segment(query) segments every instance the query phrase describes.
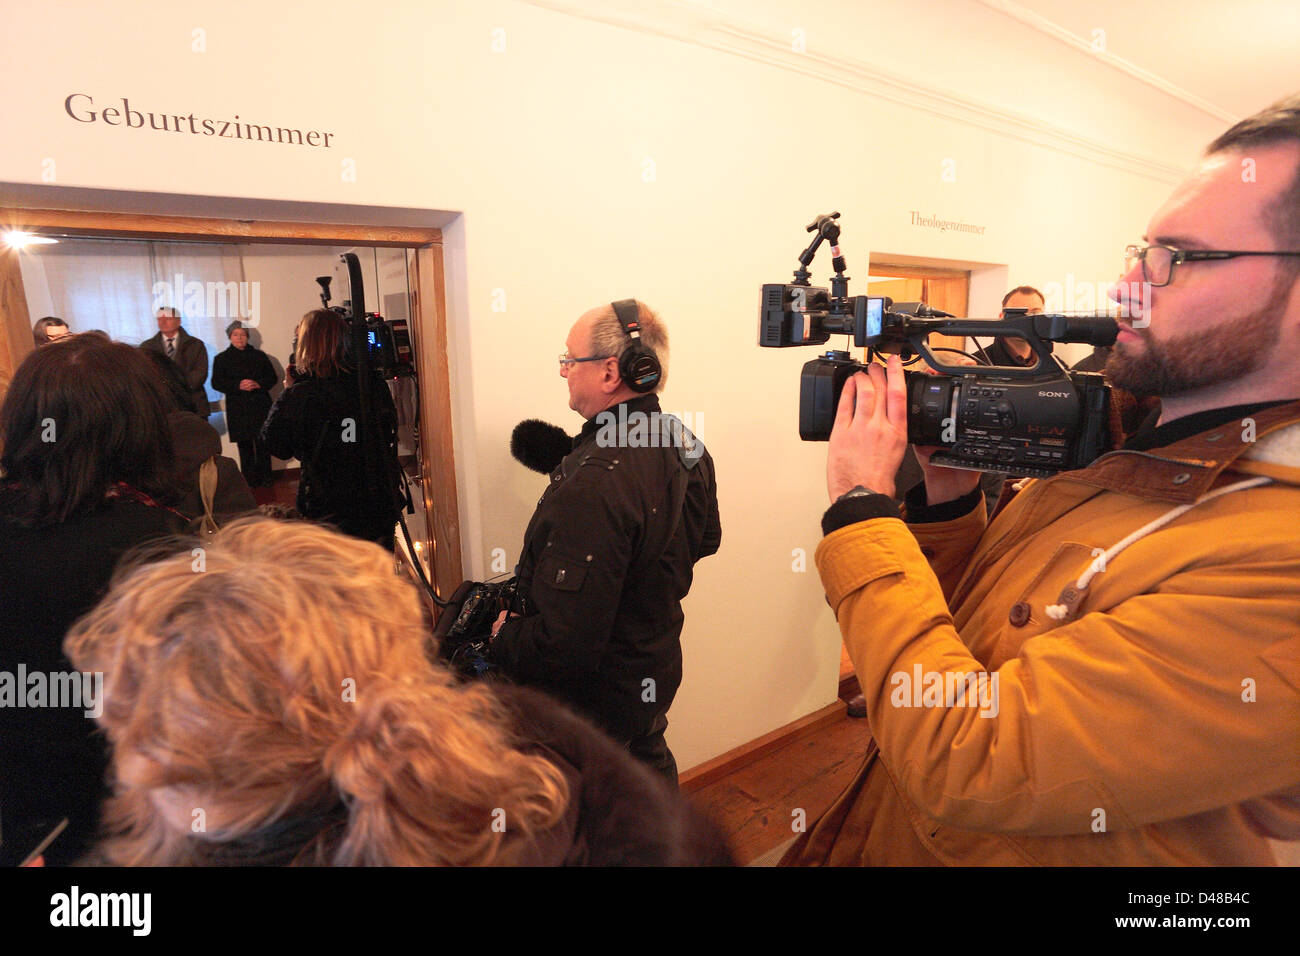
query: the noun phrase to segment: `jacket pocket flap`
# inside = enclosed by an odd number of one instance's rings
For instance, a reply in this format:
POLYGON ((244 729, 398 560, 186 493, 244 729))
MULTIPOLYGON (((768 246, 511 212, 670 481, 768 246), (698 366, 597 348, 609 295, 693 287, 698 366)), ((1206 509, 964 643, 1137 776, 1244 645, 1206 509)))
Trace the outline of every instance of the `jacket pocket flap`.
POLYGON ((572 558, 561 555, 548 555, 539 562, 536 580, 555 590, 567 592, 576 592, 580 590, 592 564, 592 558, 572 558))

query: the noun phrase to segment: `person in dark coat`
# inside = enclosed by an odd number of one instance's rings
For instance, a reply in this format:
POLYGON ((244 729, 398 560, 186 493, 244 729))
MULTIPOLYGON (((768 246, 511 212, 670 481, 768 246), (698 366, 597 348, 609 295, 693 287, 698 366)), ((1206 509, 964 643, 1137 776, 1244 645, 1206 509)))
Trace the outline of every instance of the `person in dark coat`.
POLYGON ((112 865, 596 865, 729 865, 734 859, 716 825, 599 730, 536 690, 464 682, 432 659, 420 599, 411 581, 393 575, 391 556, 376 546, 309 523, 253 518, 232 523, 205 542, 206 571, 195 576, 189 550, 121 573, 104 600, 69 633, 66 651, 79 668, 109 672, 110 689, 99 722, 112 744, 113 795, 105 809, 105 838, 85 862, 112 865))
MULTIPOLYGON (((1039 360, 1027 340, 1016 337, 995 337, 989 345, 981 346, 975 339, 971 339, 972 348, 988 365, 1002 367, 1027 367, 1035 365, 1039 360)), ((1002 301, 1002 310, 999 315, 1000 320, 1007 318, 1007 309, 1023 310, 1026 315, 1042 314, 1045 307, 1045 297, 1035 287, 1025 285, 1017 287, 1006 293, 1002 301)), ((1052 351, 1052 343, 1047 342, 1048 349, 1052 351)))
POLYGON ((183 530, 183 519, 168 507, 173 463, 166 394, 144 355, 137 348, 85 333, 52 343, 29 354, 17 371, 0 412, 0 596, 0 863, 17 864, 65 817, 70 825, 43 854, 48 864, 76 861, 93 841, 104 791, 106 747, 91 718, 103 701, 103 681, 76 675, 61 646, 68 627, 102 597, 119 557, 138 545, 183 530), (34 674, 50 695, 40 707, 32 697, 34 674), (54 700, 55 674, 64 699, 54 700), (14 693, 26 695, 22 707, 14 693))
POLYGON ((231 346, 214 357, 212 368, 212 387, 225 395, 227 428, 230 438, 238 447, 241 469, 249 485, 255 487, 270 485, 272 481, 271 455, 260 432, 271 406, 269 391, 276 385, 277 377, 267 354, 249 345, 249 330, 237 321, 231 323, 226 330, 231 346))
POLYGON ((559 461, 528 525, 518 565, 518 593, 526 600, 517 616, 501 615, 495 623, 488 658, 506 678, 553 694, 589 718, 675 786, 678 768, 666 741, 667 715, 682 679, 682 606, 698 561, 717 552, 722 539, 714 462, 703 444, 679 419, 662 414, 657 393, 632 388, 623 353, 635 345, 653 353, 660 369, 651 388, 664 386, 669 341, 664 323, 646 304, 628 300, 589 310, 571 327, 559 372, 567 381, 571 407, 587 420, 568 453, 559 461), (619 308, 638 332, 635 341, 619 316, 619 308))
POLYGON ((372 373, 367 383, 373 421, 363 422, 358 376, 348 354, 349 330, 345 319, 330 310, 316 310, 305 315, 297 331, 296 378, 274 403, 262 429, 270 453, 283 459, 297 458, 302 465, 296 505, 302 517, 334 525, 346 534, 378 543, 392 551, 399 508, 398 489, 400 470, 396 455, 396 409, 386 384, 372 373), (375 428, 371 457, 367 462, 367 428, 375 428))
POLYGON ((207 418, 210 410, 205 384, 209 370, 208 356, 206 346, 202 340, 190 335, 181 326, 182 319, 178 310, 173 307, 159 308, 156 316, 159 332, 154 336, 141 343, 140 347, 148 351, 158 352, 174 363, 183 376, 190 393, 195 410, 202 417, 207 418))
POLYGON ((176 364, 168 359, 161 353, 143 349, 142 352, 150 362, 167 392, 173 400, 175 407, 192 414, 198 414, 193 395, 186 383, 184 375, 176 364))
POLYGON ((201 468, 208 459, 214 458, 217 469, 217 482, 213 498, 214 519, 220 523, 236 515, 254 510, 259 506, 236 461, 221 454, 221 436, 208 420, 195 413, 192 399, 176 366, 159 353, 140 350, 150 363, 170 402, 167 419, 173 447, 172 487, 174 508, 193 524, 205 514, 200 485, 201 468))

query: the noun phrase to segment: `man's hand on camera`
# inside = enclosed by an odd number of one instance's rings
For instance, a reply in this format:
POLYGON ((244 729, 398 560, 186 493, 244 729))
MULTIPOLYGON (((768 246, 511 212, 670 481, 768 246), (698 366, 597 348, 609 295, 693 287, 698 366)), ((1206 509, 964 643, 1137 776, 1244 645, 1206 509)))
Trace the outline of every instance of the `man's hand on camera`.
POLYGON ((845 382, 829 442, 827 469, 828 491, 832 502, 859 485, 892 498, 895 492, 895 479, 907 445, 907 402, 903 368, 899 356, 889 356, 887 370, 873 363, 866 373, 858 372, 845 382))
POLYGON ((493 638, 495 638, 508 617, 515 616, 519 616, 507 610, 502 610, 492 625, 491 634, 493 638))

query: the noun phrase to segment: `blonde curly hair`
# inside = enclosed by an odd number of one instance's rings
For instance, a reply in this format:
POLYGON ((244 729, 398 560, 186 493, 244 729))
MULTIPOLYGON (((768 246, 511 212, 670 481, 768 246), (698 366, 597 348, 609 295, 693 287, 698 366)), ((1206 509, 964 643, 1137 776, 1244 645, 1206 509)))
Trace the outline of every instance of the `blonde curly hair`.
POLYGON ((394 575, 391 555, 381 548, 310 524, 249 518, 231 524, 193 550, 120 570, 106 598, 68 633, 64 649, 78 669, 105 673, 104 710, 99 722, 111 741, 113 795, 104 807, 107 838, 97 850, 105 862, 118 865, 169 865, 205 862, 213 845, 252 840, 268 828, 331 808, 337 825, 311 836, 293 862, 340 865, 495 864, 518 860, 566 814, 570 794, 563 773, 543 756, 520 751, 502 706, 485 685, 463 684, 425 655, 428 630, 414 586, 394 575))

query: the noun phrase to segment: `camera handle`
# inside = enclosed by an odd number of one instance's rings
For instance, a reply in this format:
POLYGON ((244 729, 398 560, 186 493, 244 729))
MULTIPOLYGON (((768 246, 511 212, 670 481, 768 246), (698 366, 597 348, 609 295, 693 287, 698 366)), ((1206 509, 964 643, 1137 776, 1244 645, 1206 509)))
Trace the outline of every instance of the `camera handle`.
MULTIPOLYGON (((998 376, 1013 379, 1029 379, 1050 373, 1056 375, 1062 367, 1047 346, 1047 341, 1079 342, 1100 346, 1113 344, 1118 333, 1116 320, 1107 316, 1073 316, 1057 314, 1012 315, 1004 319, 955 319, 909 321, 908 342, 937 372, 953 375, 971 374, 971 366, 948 365, 941 362, 925 343, 930 333, 967 336, 1020 337, 1030 345, 1037 358, 1033 367, 996 367, 998 376)), ((987 373, 988 367, 980 367, 987 373)))

